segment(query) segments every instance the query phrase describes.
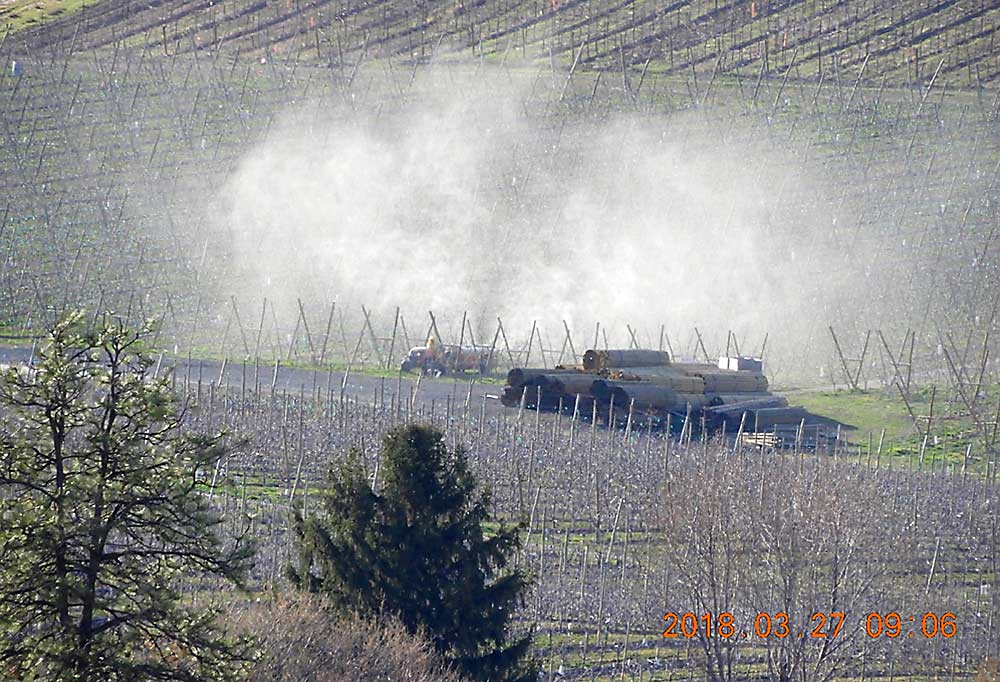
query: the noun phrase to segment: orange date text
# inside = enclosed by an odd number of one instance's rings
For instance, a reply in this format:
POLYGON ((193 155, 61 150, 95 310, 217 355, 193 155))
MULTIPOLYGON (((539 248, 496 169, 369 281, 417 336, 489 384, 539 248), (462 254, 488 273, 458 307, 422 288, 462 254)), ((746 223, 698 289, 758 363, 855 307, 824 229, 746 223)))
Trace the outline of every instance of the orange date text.
POLYGON ((715 637, 726 639, 770 638, 783 639, 789 637, 798 638, 807 637, 815 639, 832 638, 839 636, 846 616, 843 612, 816 612, 811 614, 808 626, 799 630, 793 630, 788 614, 784 612, 771 613, 761 612, 757 613, 746 627, 737 627, 736 620, 731 612, 722 612, 716 615, 709 613, 697 614, 691 611, 682 613, 668 612, 663 615, 666 626, 662 636, 669 639, 678 638, 690 639, 700 636, 708 638, 715 637))
MULTIPOLYGON (((676 612, 664 613, 663 620, 666 625, 661 637, 669 639, 692 639, 697 637, 730 639, 771 638, 775 639, 798 638, 822 639, 838 637, 842 632, 846 616, 845 612, 813 612, 806 623, 794 626, 786 612, 758 612, 750 619, 739 624, 731 612, 712 613, 676 612)), ((925 639, 941 638, 948 639, 955 637, 958 627, 956 614, 949 612, 938 613, 928 612, 911 616, 904 616, 897 612, 870 612, 864 617, 863 630, 869 638, 921 637, 925 639)))

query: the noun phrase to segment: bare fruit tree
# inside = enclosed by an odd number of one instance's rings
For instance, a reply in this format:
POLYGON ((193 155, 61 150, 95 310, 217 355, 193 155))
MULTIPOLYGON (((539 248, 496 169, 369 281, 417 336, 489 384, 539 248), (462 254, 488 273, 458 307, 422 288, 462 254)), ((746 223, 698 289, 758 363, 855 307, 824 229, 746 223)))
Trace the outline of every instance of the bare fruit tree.
POLYGON ((864 630, 867 613, 889 610, 889 577, 899 558, 884 548, 886 538, 900 537, 907 518, 896 511, 876 478, 857 468, 830 475, 829 464, 774 455, 732 453, 724 447, 714 447, 676 467, 664 490, 664 502, 659 520, 665 539, 663 556, 678 592, 668 606, 666 637, 688 637, 694 628, 706 673, 712 682, 739 679, 743 674, 736 669, 741 648, 751 639, 764 649, 769 679, 784 682, 794 680, 828 680, 852 670, 869 642, 864 630), (696 622, 681 623, 682 614, 693 614, 696 622), (670 632, 670 614, 677 614, 676 630, 670 632))

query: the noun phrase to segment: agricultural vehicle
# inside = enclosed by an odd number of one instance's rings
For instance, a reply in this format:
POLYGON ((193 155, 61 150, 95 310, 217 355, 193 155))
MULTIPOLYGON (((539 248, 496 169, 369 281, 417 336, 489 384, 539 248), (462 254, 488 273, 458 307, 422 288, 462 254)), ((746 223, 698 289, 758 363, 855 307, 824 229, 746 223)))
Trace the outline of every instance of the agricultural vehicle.
POLYGON ((425 345, 411 348, 400 367, 402 372, 419 371, 427 375, 439 376, 450 373, 462 373, 473 370, 486 375, 495 365, 489 348, 443 344, 431 337, 425 345))

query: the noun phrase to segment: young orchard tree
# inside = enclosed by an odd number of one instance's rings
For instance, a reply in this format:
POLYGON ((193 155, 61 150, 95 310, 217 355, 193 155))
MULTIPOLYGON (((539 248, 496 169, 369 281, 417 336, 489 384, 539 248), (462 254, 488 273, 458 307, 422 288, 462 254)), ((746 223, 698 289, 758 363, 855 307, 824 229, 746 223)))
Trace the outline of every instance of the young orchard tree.
POLYGON ((355 452, 343 464, 331 470, 321 515, 296 520, 300 552, 299 566, 288 571, 297 587, 327 595, 339 611, 365 617, 393 616, 412 634, 422 633, 455 669, 471 679, 497 682, 535 679, 537 672, 529 657, 530 634, 510 641, 509 623, 529 584, 522 572, 505 570, 511 553, 520 546, 519 527, 502 527, 489 536, 483 531, 489 508, 489 494, 479 490, 462 451, 448 452, 442 433, 431 427, 410 425, 393 430, 385 437, 378 474, 382 485, 376 489, 355 452))
POLYGON ((245 536, 223 544, 217 533, 221 519, 211 509, 203 480, 225 453, 221 437, 191 436, 182 430, 182 414, 166 383, 148 376, 150 361, 141 350, 148 328, 133 332, 118 322, 104 322, 88 332, 78 312, 52 328, 35 367, 6 370, 0 383, 0 678, 31 680, 201 680, 230 679, 244 666, 246 646, 227 641, 213 625, 216 614, 184 605, 179 589, 185 579, 215 575, 240 586, 253 550, 245 536))
MULTIPOLYGON (((817 457, 804 468, 784 456, 744 452, 732 453, 725 446, 709 448, 697 458, 676 466, 664 491, 660 522, 664 540, 663 549, 675 592, 669 610, 711 615, 711 633, 698 621, 694 638, 700 646, 699 654, 709 682, 733 682, 746 676, 736 664, 748 645, 764 650, 766 679, 776 682, 823 682, 858 674, 872 641, 864 631, 865 614, 875 611, 889 612, 894 604, 914 602, 892 598, 891 575, 898 557, 885 547, 885 538, 902 537, 901 521, 876 478, 864 470, 839 467, 817 457)), ((677 622, 667 623, 670 638, 682 636, 677 622)))

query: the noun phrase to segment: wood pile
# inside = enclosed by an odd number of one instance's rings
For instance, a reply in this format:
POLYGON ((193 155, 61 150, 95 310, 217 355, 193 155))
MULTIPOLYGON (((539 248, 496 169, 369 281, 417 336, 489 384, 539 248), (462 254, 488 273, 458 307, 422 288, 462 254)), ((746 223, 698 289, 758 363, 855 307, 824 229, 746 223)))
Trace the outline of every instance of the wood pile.
POLYGON ((583 365, 554 368, 514 368, 509 372, 501 401, 505 406, 577 413, 584 419, 594 417, 608 423, 630 418, 634 424, 643 424, 651 420, 654 425, 670 424, 676 428, 693 418, 709 427, 728 422, 734 429, 742 421, 749 431, 755 424, 769 428, 779 423, 800 423, 800 408, 789 408, 785 398, 771 394, 759 360, 722 358, 718 366, 710 364, 673 362, 667 352, 642 349, 623 350, 587 350, 583 357, 583 365), (745 366, 753 369, 727 369, 735 366, 745 366))

